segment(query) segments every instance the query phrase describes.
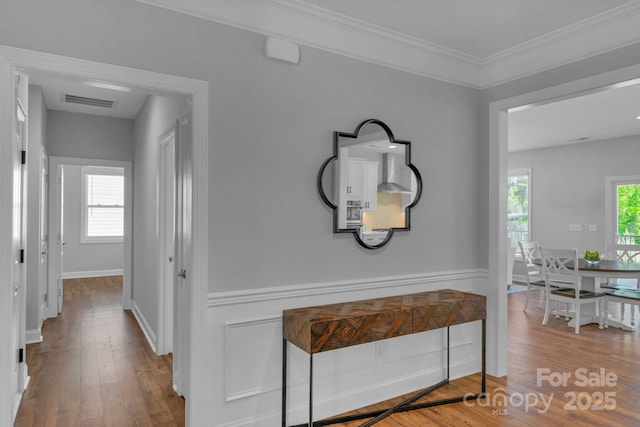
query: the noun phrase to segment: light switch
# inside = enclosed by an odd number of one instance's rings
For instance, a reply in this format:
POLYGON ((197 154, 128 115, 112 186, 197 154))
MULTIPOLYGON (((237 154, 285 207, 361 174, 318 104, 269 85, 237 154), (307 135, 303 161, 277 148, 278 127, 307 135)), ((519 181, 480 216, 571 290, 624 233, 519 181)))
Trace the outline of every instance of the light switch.
POLYGON ((597 224, 589 224, 588 228, 590 232, 596 232, 597 230, 597 224))
POLYGON ((569 231, 574 232, 578 232, 582 231, 582 224, 569 224, 569 231))

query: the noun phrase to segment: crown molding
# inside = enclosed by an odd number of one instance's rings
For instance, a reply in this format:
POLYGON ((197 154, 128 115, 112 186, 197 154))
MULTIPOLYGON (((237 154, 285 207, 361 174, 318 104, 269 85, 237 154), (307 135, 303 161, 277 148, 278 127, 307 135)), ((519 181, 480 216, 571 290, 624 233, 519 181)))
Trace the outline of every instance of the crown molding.
POLYGON ((297 0, 136 0, 139 2, 269 36, 277 37, 307 46, 368 62, 423 76, 478 89, 483 89, 632 44, 640 41, 640 0, 636 0, 603 13, 485 58, 480 58, 447 48, 297 0))
POLYGON ((568 26, 482 59, 481 68, 482 75, 481 79, 483 88, 490 87, 587 58, 636 43, 640 42, 640 1, 637 0, 568 26))

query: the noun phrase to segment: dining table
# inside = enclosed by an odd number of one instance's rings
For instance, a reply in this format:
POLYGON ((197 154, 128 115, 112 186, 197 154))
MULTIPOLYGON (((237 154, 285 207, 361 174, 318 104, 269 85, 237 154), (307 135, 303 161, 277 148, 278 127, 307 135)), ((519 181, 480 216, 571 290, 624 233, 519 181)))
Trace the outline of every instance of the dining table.
MULTIPOLYGON (((582 278, 582 289, 605 293, 605 294, 612 291, 605 288, 601 288, 599 284, 613 278, 620 279, 637 279, 640 285, 640 262, 630 262, 607 259, 603 259, 595 263, 589 263, 583 259, 579 259, 579 265, 578 266, 579 274, 582 278)), ((591 304, 585 304, 584 308, 581 312, 580 321, 580 325, 594 323, 598 323, 598 316, 595 307, 595 303, 591 304)), ((616 317, 616 313, 608 313, 607 324, 610 326, 617 327, 629 331, 635 331, 636 327, 620 318, 616 317)), ((575 326, 575 317, 569 322, 569 326, 575 326)), ((636 289, 631 291, 628 296, 632 297, 633 291, 638 291, 636 283, 636 289)), ((637 293, 638 298, 640 301, 640 293, 637 293)))

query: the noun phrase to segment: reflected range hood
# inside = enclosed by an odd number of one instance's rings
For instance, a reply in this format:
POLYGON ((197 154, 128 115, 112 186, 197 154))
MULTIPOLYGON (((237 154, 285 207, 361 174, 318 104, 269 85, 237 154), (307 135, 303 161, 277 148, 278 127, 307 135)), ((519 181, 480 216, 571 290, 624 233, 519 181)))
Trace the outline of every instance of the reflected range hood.
POLYGON ((378 186, 377 191, 387 193, 411 193, 411 190, 404 187, 394 182, 395 178, 395 156, 384 153, 382 156, 382 182, 378 186))

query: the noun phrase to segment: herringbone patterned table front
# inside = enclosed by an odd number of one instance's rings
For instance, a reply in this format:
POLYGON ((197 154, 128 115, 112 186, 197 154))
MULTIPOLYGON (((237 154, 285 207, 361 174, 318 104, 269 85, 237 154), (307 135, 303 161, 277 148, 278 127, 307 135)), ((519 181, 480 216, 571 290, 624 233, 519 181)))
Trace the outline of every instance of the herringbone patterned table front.
POLYGON ((440 290, 420 293, 287 310, 283 311, 283 338, 311 354, 365 343, 469 322, 486 318, 486 300, 484 296, 453 290, 440 290))

